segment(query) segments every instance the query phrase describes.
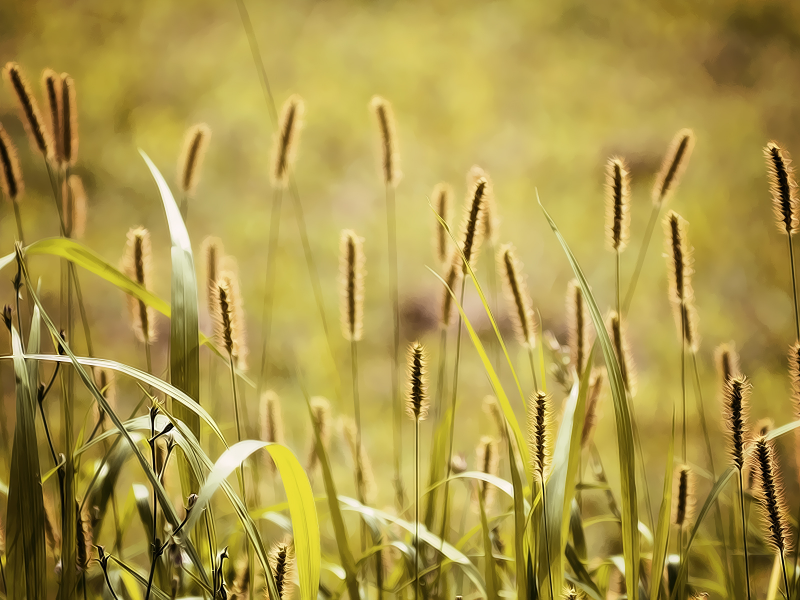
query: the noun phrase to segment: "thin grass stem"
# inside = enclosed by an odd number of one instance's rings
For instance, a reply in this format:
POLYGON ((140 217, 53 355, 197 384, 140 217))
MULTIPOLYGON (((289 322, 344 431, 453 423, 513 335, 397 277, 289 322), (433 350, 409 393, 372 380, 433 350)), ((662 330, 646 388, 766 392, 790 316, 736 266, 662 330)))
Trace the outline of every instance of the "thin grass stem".
POLYGON ((646 229, 642 243, 639 249, 636 266, 624 300, 623 311, 627 316, 632 301, 650 243, 652 236, 661 208, 661 204, 654 204, 651 210, 650 218, 646 229))
POLYGON ((273 192, 268 239, 268 249, 265 279, 265 289, 262 313, 262 349, 261 370, 258 382, 257 396, 260 397, 266 377, 268 368, 270 344, 271 340, 272 316, 274 301, 275 275, 275 255, 277 251, 280 234, 282 194, 282 189, 275 187, 273 192))
POLYGON ((390 301, 392 305, 393 317, 393 340, 391 373, 393 421, 394 471, 397 507, 401 508, 404 503, 402 477, 402 448, 401 409, 398 391, 398 360, 400 340, 400 327, 398 281, 397 252, 396 207, 394 186, 387 182, 385 189, 385 196, 387 227, 387 238, 390 284, 390 301))
POLYGON ((419 555, 420 551, 419 534, 419 453, 419 431, 420 427, 419 422, 419 417, 415 421, 415 587, 414 594, 415 600, 418 600, 420 588, 419 581, 419 555))
POLYGON ((789 254, 791 274, 795 321, 796 341, 800 341, 800 314, 798 311, 798 302, 796 278, 795 264, 792 237, 791 235, 787 235, 787 242, 789 254))
POLYGON ((550 552, 549 535, 547 525, 547 511, 546 488, 546 483, 543 477, 541 482, 542 504, 542 515, 545 538, 545 543, 546 557, 548 569, 548 576, 550 596, 551 600, 555 600, 552 578, 552 570, 550 552))
POLYGON ((780 557, 784 584, 785 596, 787 598, 789 598, 789 589, 787 573, 784 554, 781 550, 780 557))
POLYGON ((738 469, 738 474, 740 505, 740 509, 742 524, 742 539, 744 556, 745 570, 745 575, 747 586, 747 596, 748 600, 751 600, 749 563, 747 536, 747 520, 745 514, 745 509, 743 483, 743 474, 741 469, 738 469))
POLYGON ((534 354, 532 345, 528 343, 527 347, 527 351, 529 359, 532 376, 534 388, 534 390, 538 390, 539 388, 536 372, 534 354))
POLYGON ((682 454, 682 463, 686 464, 687 448, 687 434, 686 411, 686 395, 685 372, 685 357, 686 341, 685 336, 686 326, 685 322, 686 312, 682 306, 681 315, 681 330, 680 334, 681 350, 681 387, 682 403, 681 424, 682 438, 681 442, 682 454))
POLYGON ((18 239, 23 246, 25 246, 24 235, 20 212, 19 205, 16 199, 13 199, 12 202, 15 217, 17 232, 18 239))

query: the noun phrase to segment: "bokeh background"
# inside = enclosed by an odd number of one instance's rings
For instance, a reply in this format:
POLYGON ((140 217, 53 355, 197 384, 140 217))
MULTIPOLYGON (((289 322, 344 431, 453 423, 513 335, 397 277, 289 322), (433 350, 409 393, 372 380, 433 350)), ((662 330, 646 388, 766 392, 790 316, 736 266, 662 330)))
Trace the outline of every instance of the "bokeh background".
MULTIPOLYGON (((622 287, 627 285, 649 213, 653 178, 673 133, 684 126, 694 129, 698 143, 672 206, 689 221, 696 262, 695 286, 702 338, 700 373, 709 422, 723 460, 712 349, 720 342, 734 339, 754 385, 753 418, 770 415, 780 424, 792 416, 785 357, 794 331, 786 243, 774 226, 761 148, 772 138, 799 152, 800 7, 791 1, 611 2, 344 1, 251 2, 247 4, 276 103, 297 92, 306 100, 306 117, 295 173, 323 291, 333 357, 322 331, 290 201, 284 202, 277 272, 274 355, 267 384, 284 398, 289 444, 303 454, 308 442, 308 424, 296 376, 297 364, 311 393, 330 397, 338 414, 350 414, 349 348, 338 332, 338 231, 351 227, 366 239, 367 269, 365 336, 360 352, 366 445, 379 474, 382 502, 391 502, 390 356, 391 331, 383 187, 377 164, 377 130, 366 105, 376 92, 393 101, 404 177, 397 192, 401 305, 405 340, 417 337, 437 348, 440 285, 426 267, 438 268, 432 252, 433 217, 427 199, 436 182, 450 181, 460 204, 469 166, 481 164, 493 177, 501 228, 499 240, 516 244, 544 327, 566 344, 564 294, 572 272, 537 203, 537 192, 575 251, 602 308, 613 303, 613 255, 604 249, 603 165, 610 154, 626 157, 633 176, 631 247, 622 257, 622 287)), ((202 279, 201 241, 216 234, 238 261, 252 353, 252 376, 257 379, 270 205, 268 163, 274 129, 235 0, 106 2, 99 0, 0 2, 0 61, 17 60, 35 84, 44 67, 70 72, 77 84, 80 126, 79 172, 90 196, 85 243, 113 263, 121 256, 127 230, 140 224, 152 230, 156 265, 155 292, 169 298, 169 235, 157 190, 136 148, 144 149, 172 183, 184 132, 192 123, 207 122, 213 133, 196 199, 189 207, 188 225, 202 279)), ((661 228, 657 227, 629 319, 629 336, 640 378, 636 399, 652 486, 659 485, 672 406, 680 394, 679 349, 668 301, 661 228)), ((88 273, 81 274, 98 355, 142 365, 144 356, 131 335, 122 293, 88 273)), ((29 151, 9 88, 0 87, 0 120, 20 146, 27 190, 22 213, 28 240, 57 234, 57 222, 41 158, 29 151)), ((480 402, 491 390, 472 345, 465 343, 456 449, 471 454, 479 433, 492 433, 480 402)), ((233 431, 224 372, 203 391, 218 418, 233 431)), ((58 261, 39 257, 31 260, 52 307, 58 303, 58 261)), ((468 290, 466 308, 488 344, 492 340, 475 293, 468 290)), ((0 225, 3 253, 13 250, 14 214, 6 204, 0 225)), ((532 390, 524 353, 508 338, 524 391, 532 390)), ((705 465, 696 417, 691 419, 690 460, 705 465)), ((521 411, 507 364, 497 365, 514 404, 521 411)), ((598 435, 613 434, 613 412, 608 405, 598 435)), ((491 261, 484 255, 479 268, 482 281, 490 290, 491 261)), ((126 384, 118 403, 138 401, 136 386, 126 384)), ((157 369, 165 370, 166 341, 160 341, 155 352, 157 369)), ((502 296, 493 305, 510 334, 502 296)), ((780 456, 788 470, 795 466, 788 444, 780 456)), ((255 391, 245 390, 251 417, 256 415, 255 391)), ((2 276, 4 297, 10 299, 10 270, 2 276)), ((160 340, 168 340, 168 322, 159 319, 160 340)), ((12 390, 11 370, 3 369, 6 392, 12 390)), ((405 425, 405 448, 411 448, 411 426, 405 425)), ((202 326, 208 333, 211 324, 203 307, 202 326)), ((345 451, 335 454, 346 469, 345 451)))

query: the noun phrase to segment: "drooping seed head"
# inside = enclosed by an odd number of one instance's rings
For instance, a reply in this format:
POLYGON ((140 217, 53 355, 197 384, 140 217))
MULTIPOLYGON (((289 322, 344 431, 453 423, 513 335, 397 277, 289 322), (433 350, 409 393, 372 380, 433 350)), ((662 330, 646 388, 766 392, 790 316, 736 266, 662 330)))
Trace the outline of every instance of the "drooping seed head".
MULTIPOLYGON (((292 593, 292 587, 291 582, 293 578, 295 557, 293 545, 287 540, 274 545, 269 554, 269 562, 280 600, 290 600, 292 593)), ((267 590, 265 598, 269 599, 269 595, 267 590)))
POLYGON ((522 265, 516 257, 513 248, 509 243, 500 247, 497 254, 497 264, 503 280, 505 293, 519 343, 526 347, 534 348, 536 340, 537 320, 533 309, 532 302, 526 283, 522 265))
POLYGON ((408 387, 406 407, 407 414, 411 419, 416 421, 425 420, 427 416, 429 400, 428 398, 427 373, 427 357, 423 346, 418 342, 414 342, 409 346, 408 357, 408 387))
POLYGON ((211 131, 208 125, 204 123, 192 125, 185 133, 181 152, 179 156, 177 172, 179 187, 185 196, 193 197, 201 175, 204 158, 210 141, 211 131))
POLYGON ((760 510, 767 533, 767 540, 777 553, 787 553, 792 547, 791 533, 785 496, 772 442, 763 437, 759 437, 752 443, 749 455, 749 464, 754 476, 757 498, 760 510))
POLYGON ((46 108, 49 134, 53 142, 52 156, 48 157, 50 159, 59 159, 63 154, 63 138, 62 84, 60 75, 51 69, 44 69, 42 76, 41 85, 46 108))
POLYGON ((62 213, 64 221, 65 236, 75 239, 81 239, 85 232, 87 209, 87 202, 85 189, 82 180, 78 175, 72 174, 64 183, 62 190, 62 213))
POLYGON ((599 369, 595 369, 592 373, 586 403, 584 423, 581 438, 581 447, 585 448, 591 439, 599 418, 598 414, 598 410, 604 379, 603 371, 599 369))
POLYGON ((779 231, 788 235, 792 235, 796 233, 800 224, 798 220, 800 209, 797 194, 797 185, 789 153, 776 142, 772 141, 765 146, 764 153, 767 166, 768 176, 773 202, 773 209, 779 231))
POLYGON ((340 238, 340 276, 341 298, 341 324, 343 335, 347 341, 357 341, 362 338, 363 330, 363 312, 365 264, 365 259, 363 249, 363 238, 359 237, 351 230, 342 230, 340 238))
POLYGON ((723 405, 726 428, 728 432, 728 453, 731 461, 737 469, 742 470, 744 465, 745 457, 746 433, 748 410, 748 402, 751 390, 751 385, 745 376, 741 375, 728 379, 723 396, 723 405))
POLYGON ((207 297, 208 310, 210 315, 214 315, 216 303, 215 297, 216 293, 216 283, 219 276, 224 255, 224 248, 220 239, 213 236, 206 237, 202 244, 202 253, 204 257, 206 277, 207 297))
POLYGON ((381 172, 384 182, 388 186, 396 187, 401 179, 400 160, 397 144, 396 125, 391 103, 379 96, 374 96, 370 103, 370 107, 376 119, 380 137, 380 162, 381 172))
POLYGON ((53 157, 53 140, 44 124, 37 102, 30 90, 28 83, 17 64, 12 61, 5 65, 4 76, 13 90, 18 102, 19 114, 29 139, 32 149, 40 151, 47 158, 53 157))
MULTIPOLYGON (((486 201, 488 189, 488 180, 484 177, 478 177, 471 188, 467 197, 462 227, 462 235, 461 250, 466 260, 471 266, 476 263, 485 231, 484 221, 486 217, 486 201)), ((463 265, 463 274, 467 273, 466 265, 463 265)), ((460 260, 458 254, 455 259, 460 260)))
POLYGON ((683 527, 692 519, 695 501, 694 492, 694 478, 689 465, 678 465, 675 470, 673 489, 673 500, 672 523, 679 527, 683 527))
POLYGON ((442 292, 440 323, 443 329, 450 326, 454 312, 455 302, 448 288, 454 293, 459 293, 456 291, 459 283, 463 277, 463 272, 460 258, 456 252, 453 252, 453 258, 449 262, 449 267, 445 277, 445 281, 448 287, 443 287, 442 292))
POLYGON ((304 103, 301 97, 295 94, 286 100, 281 110, 278 129, 276 131, 273 142, 271 174, 272 187, 283 188, 287 186, 290 172, 293 166, 299 144, 300 134, 303 125, 304 103))
MULTIPOLYGON (((329 446, 331 434, 331 424, 330 403, 325 397, 313 397, 310 402, 313 425, 319 434, 320 440, 325 448, 329 446)), ((312 474, 319 462, 319 458, 314 437, 312 435, 311 447, 306 471, 310 474, 312 474)))
POLYGON ((612 310, 609 313, 606 319, 606 327, 612 342, 619 365, 624 385, 628 391, 633 396, 636 392, 636 372, 624 325, 621 321, 618 314, 612 310))
POLYGON ((548 477, 552 455, 552 409, 550 396, 541 390, 536 392, 529 398, 527 415, 528 425, 528 441, 531 460, 533 467, 533 477, 535 481, 545 482, 548 477))
POLYGON ((22 195, 24 191, 24 185, 17 150, 7 133, 0 123, 0 187, 6 198, 12 201, 17 201, 22 195))
POLYGON ((234 361, 237 367, 243 370, 247 368, 247 349, 244 324, 244 317, 238 285, 238 279, 233 271, 227 271, 220 274, 216 284, 215 303, 215 333, 218 343, 234 361))
MULTIPOLYGON (((435 211, 444 222, 449 223, 453 199, 453 191, 451 186, 444 182, 440 182, 434 188, 432 194, 432 199, 435 211)), ((451 242, 450 237, 447 232, 437 218, 434 222, 434 247, 435 255, 440 264, 446 265, 451 255, 451 242)))
MULTIPOLYGON (((274 391, 268 390, 262 394, 259 408, 260 428, 260 436, 262 441, 279 444, 284 444, 284 427, 281 408, 280 399, 274 391)), ((270 458, 267 462, 269 468, 272 473, 276 473, 276 465, 270 458)))
MULTIPOLYGON (((498 472, 499 462, 499 455, 496 441, 492 438, 484 435, 476 448, 476 462, 477 470, 483 473, 496 476, 498 472)), ((478 493, 482 496, 484 504, 487 510, 493 503, 496 493, 496 488, 492 485, 483 481, 479 481, 477 487, 478 493)))
MULTIPOLYGON (((152 266, 150 233, 147 229, 140 227, 129 230, 123 261, 124 272, 132 280, 147 289, 151 280, 152 266)), ((128 304, 134 333, 138 341, 147 344, 151 344, 155 341, 156 335, 154 325, 155 314, 152 308, 132 295, 128 295, 128 304)))
POLYGON ((580 378, 586 366, 586 362, 592 341, 592 328, 587 305, 581 288, 577 280, 573 279, 569 282, 566 300, 566 304, 568 324, 568 341, 571 363, 576 370, 578 378, 580 378))
POLYGON ((473 165, 468 172, 466 189, 470 190, 474 188, 480 178, 485 178, 487 183, 484 192, 484 217, 481 223, 483 228, 481 238, 489 241, 495 247, 497 243, 500 229, 500 221, 492 180, 488 173, 481 167, 477 165, 473 165))
POLYGON ((608 248, 620 253, 625 250, 628 242, 630 229, 630 177, 623 158, 613 157, 608 160, 606 168, 606 243, 608 248))
POLYGON ((66 73, 61 73, 61 86, 62 100, 61 104, 62 118, 62 131, 63 141, 59 147, 61 163, 65 167, 74 165, 77 158, 79 137, 78 136, 78 124, 77 103, 75 87, 73 79, 66 73))
POLYGON ((374 501, 377 492, 377 488, 368 454, 364 451, 363 444, 359 447, 358 442, 357 430, 355 424, 351 419, 346 419, 343 424, 344 434, 350 449, 355 469, 355 476, 356 486, 360 501, 368 504, 374 501))
POLYGON ((657 175, 652 194, 653 202, 658 205, 665 202, 678 185, 687 165, 695 143, 695 137, 692 129, 682 129, 675 135, 663 160, 660 171, 657 175))

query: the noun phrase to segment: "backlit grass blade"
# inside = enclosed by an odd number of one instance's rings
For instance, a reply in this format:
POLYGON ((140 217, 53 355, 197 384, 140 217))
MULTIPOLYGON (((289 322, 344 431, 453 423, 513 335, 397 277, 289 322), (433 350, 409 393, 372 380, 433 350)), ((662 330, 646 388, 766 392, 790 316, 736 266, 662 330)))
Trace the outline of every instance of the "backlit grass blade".
POLYGON ((525 534, 526 512, 522 478, 511 440, 511 436, 506 435, 506 442, 513 489, 514 525, 515 564, 517 595, 518 600, 527 600, 527 588, 530 583, 528 579, 525 556, 525 534))
POLYGON ((35 401, 28 376, 28 371, 19 334, 13 325, 11 330, 16 394, 16 421, 11 459, 7 513, 6 518, 6 577, 8 597, 32 600, 45 600, 47 581, 44 523, 44 511, 35 423, 35 401))
POLYGON ((674 456, 675 415, 673 410, 671 434, 667 455, 665 470, 665 477, 661 505, 659 513, 653 551, 649 596, 651 600, 658 600, 659 594, 662 584, 665 558, 668 550, 670 521, 672 501, 673 464, 674 456))
POLYGON ((630 600, 637 600, 639 591, 638 582, 640 554, 639 542, 635 460, 631 418, 622 376, 612 343, 605 328, 603 318, 587 281, 574 255, 549 214, 539 200, 542 210, 567 257, 580 286, 594 325, 597 338, 604 355, 614 407, 621 485, 621 514, 626 586, 628 590, 630 600))

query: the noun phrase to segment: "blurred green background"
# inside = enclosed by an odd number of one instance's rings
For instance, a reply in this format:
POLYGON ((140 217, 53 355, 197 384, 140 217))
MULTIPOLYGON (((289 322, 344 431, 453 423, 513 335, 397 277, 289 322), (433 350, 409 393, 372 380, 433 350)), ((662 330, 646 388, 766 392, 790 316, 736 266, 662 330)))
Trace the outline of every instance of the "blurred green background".
MULTIPOLYGON (((275 358, 267 385, 283 396, 291 446, 305 457, 308 423, 294 373, 300 363, 310 392, 330 397, 337 413, 350 414, 349 348, 338 331, 338 234, 350 227, 364 237, 367 262, 365 337, 360 349, 365 442, 378 469, 382 502, 390 502, 391 446, 389 352, 391 333, 383 188, 377 166, 377 131, 366 104, 376 92, 394 102, 404 177, 397 191, 401 299, 405 339, 420 336, 436 354, 439 284, 425 266, 437 267, 432 252, 433 217, 426 199, 437 181, 451 181, 461 204, 468 167, 481 164, 493 178, 501 224, 500 241, 516 244, 545 327, 566 344, 564 294, 572 273, 536 202, 536 190, 578 256, 602 308, 613 302, 613 255, 604 249, 603 166, 608 155, 619 154, 628 159, 633 179, 631 246, 622 257, 622 287, 627 285, 649 213, 652 178, 675 131, 693 127, 698 142, 684 179, 670 205, 688 219, 696 263, 695 287, 703 341, 699 359, 708 419, 723 460, 712 350, 721 341, 735 340, 754 385, 753 418, 771 415, 779 425, 792 419, 785 360, 793 325, 786 244, 773 222, 761 148, 773 137, 799 154, 800 8, 792 2, 733 0, 710 2, 491 2, 435 0, 425 2, 251 1, 247 3, 277 104, 295 92, 306 100, 306 116, 295 174, 323 287, 335 363, 323 337, 290 201, 284 202, 275 311, 275 358)), ((0 4, 0 61, 17 60, 35 84, 45 66, 71 73, 77 84, 80 121, 79 172, 90 195, 86 244, 114 263, 121 254, 127 229, 140 224, 152 230, 156 265, 155 292, 169 298, 169 237, 157 190, 136 148, 145 149, 171 183, 184 132, 192 123, 207 122, 213 133, 196 200, 190 204, 188 222, 202 279, 201 241, 217 234, 238 261, 256 378, 270 203, 268 168, 273 129, 235 0, 106 2, 99 0, 12 0, 0 4)), ((657 227, 629 321, 629 335, 639 373, 638 407, 652 487, 659 485, 672 404, 680 395, 679 348, 667 299, 661 228, 657 227)), ((130 332, 122 293, 91 275, 81 274, 99 355, 143 366, 143 354, 130 332)), ((57 223, 44 166, 28 149, 10 90, 0 87, 0 120, 20 146, 28 192, 22 210, 28 240, 57 234, 57 223)), ((456 448, 470 455, 479 434, 493 432, 479 405, 491 389, 470 342, 465 343, 456 448)), ((58 262, 50 257, 31 261, 52 307, 58 303, 58 262)), ((467 291, 467 310, 488 343, 487 323, 474 291, 467 291)), ((233 432, 227 387, 220 376, 216 415, 233 432)), ((508 336, 525 394, 532 389, 525 355, 508 336)), ((12 251, 13 213, 6 206, 0 228, 3 252, 12 251)), ((156 365, 164 370, 169 323, 160 318, 156 365)), ((517 410, 522 409, 506 364, 498 367, 517 410)), ((607 405, 598 435, 613 434, 612 409, 607 405)), ((492 263, 483 256, 479 273, 488 290, 492 263)), ((136 387, 127 383, 119 403, 138 401, 136 387)), ((690 448, 690 460, 706 465, 701 443, 690 448)), ((780 456, 788 470, 795 464, 787 445, 780 456)), ((250 415, 256 414, 255 391, 246 390, 250 415)), ((4 276, 4 298, 10 299, 10 270, 4 276)), ((411 448, 411 426, 405 423, 405 449, 411 448)), ((10 370, 3 368, 5 391, 11 390, 10 370)), ((696 418, 690 419, 693 435, 700 436, 696 418)), ((790 491, 796 493, 795 477, 786 477, 790 491)), ((204 308, 201 327, 211 330, 204 308)))

